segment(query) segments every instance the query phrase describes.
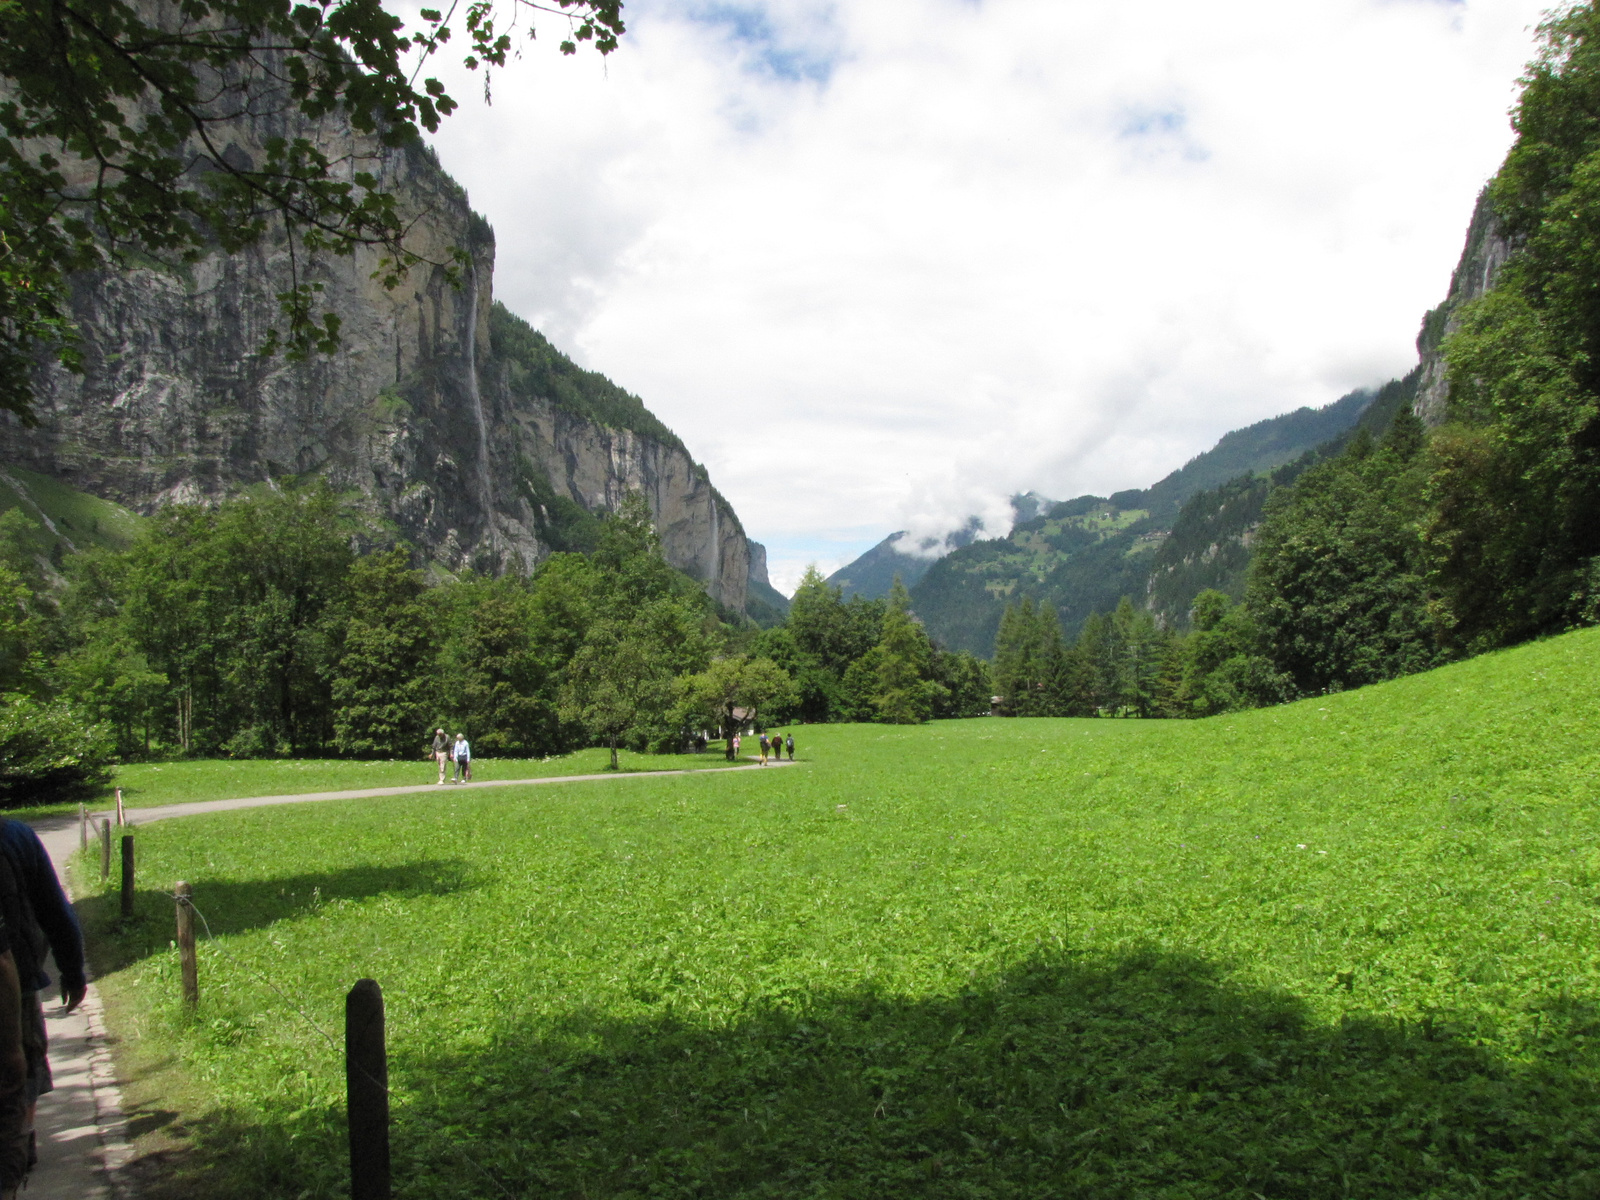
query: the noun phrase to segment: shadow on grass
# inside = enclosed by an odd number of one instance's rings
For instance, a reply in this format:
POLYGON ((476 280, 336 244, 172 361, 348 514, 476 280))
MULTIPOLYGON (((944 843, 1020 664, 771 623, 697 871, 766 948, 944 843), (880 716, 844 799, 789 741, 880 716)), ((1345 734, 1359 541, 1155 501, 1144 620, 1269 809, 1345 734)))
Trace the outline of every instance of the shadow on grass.
MULTIPOLYGON (((467 862, 456 859, 432 859, 391 866, 369 866, 244 882, 192 880, 193 905, 204 918, 198 936, 236 934, 313 913, 319 908, 343 900, 357 900, 378 896, 443 896, 477 887, 467 862)), ((99 975, 118 970, 154 952, 167 949, 175 931, 175 899, 168 893, 151 889, 136 892, 132 919, 121 918, 119 893, 114 887, 120 868, 114 863, 111 877, 114 890, 90 894, 74 902, 79 916, 88 931, 93 970, 99 975)))
MULTIPOLYGON (((730 1026, 708 1030, 641 985, 636 997, 654 1013, 629 1022, 577 1014, 555 1028, 504 1027, 488 1050, 431 1049, 423 1032, 391 1029, 396 1195, 404 1200, 507 1197, 951 1197, 1220 1197, 1321 1200, 1330 1197, 1590 1197, 1600 1194, 1596 1011, 1555 1005, 1537 1014, 1538 1039, 1522 1062, 1509 1062, 1456 1029, 1361 1019, 1330 1027, 1312 1022, 1298 999, 1227 983, 1210 963, 1178 954, 1150 953, 1104 960, 1036 957, 949 998, 906 1000, 865 994, 798 994, 756 1007, 730 1026)), ((192 1126, 193 1149, 172 1177, 203 1181, 214 1195, 335 1197, 344 1193, 342 1115, 284 1109, 220 1115, 192 1126)))

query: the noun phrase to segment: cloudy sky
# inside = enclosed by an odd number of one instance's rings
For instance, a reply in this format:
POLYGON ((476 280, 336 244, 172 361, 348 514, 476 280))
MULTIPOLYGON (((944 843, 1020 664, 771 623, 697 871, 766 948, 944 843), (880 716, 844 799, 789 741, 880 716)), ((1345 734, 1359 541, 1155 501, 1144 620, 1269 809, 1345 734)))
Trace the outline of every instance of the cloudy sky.
POLYGON ((492 106, 454 83, 463 105, 436 139, 442 158, 498 233, 497 296, 575 358, 636 393, 683 438, 770 554, 774 584, 788 592, 809 561, 832 571, 897 527, 935 533, 979 512, 1003 530, 1009 494, 1030 488, 1058 498, 1150 484, 1233 428, 1405 372, 1422 312, 1443 297, 1476 194, 1510 145, 1507 115, 1544 4, 1510 0, 1149 0, 1135 4, 1058 0, 760 0, 748 3, 636 0, 622 48, 608 59, 552 54, 562 23, 547 17, 536 47, 494 79, 492 106))

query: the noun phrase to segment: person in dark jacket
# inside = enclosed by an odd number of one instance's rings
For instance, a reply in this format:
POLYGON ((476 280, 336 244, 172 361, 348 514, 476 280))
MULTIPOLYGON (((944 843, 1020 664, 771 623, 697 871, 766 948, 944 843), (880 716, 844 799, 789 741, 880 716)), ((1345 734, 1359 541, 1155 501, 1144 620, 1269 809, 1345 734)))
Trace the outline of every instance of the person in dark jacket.
MULTIPOLYGON (((44 967, 47 952, 55 957, 65 1012, 73 1012, 84 1000, 87 986, 81 928, 45 850, 34 830, 19 821, 0 817, 0 854, 12 880, 0 879, 0 915, 5 918, 19 978, 22 1046, 26 1062, 27 1127, 31 1132, 34 1106, 39 1096, 54 1089, 47 1054, 47 1040, 39 991, 52 983, 44 967)), ((30 1132, 27 1164, 31 1167, 34 1157, 30 1132)))
POLYGON ((19 888, 6 858, 0 854, 0 1200, 15 1200, 31 1166, 30 1118, 28 1096, 28 1065, 22 1037, 22 992, 15 955, 11 948, 11 935, 21 921, 19 888))

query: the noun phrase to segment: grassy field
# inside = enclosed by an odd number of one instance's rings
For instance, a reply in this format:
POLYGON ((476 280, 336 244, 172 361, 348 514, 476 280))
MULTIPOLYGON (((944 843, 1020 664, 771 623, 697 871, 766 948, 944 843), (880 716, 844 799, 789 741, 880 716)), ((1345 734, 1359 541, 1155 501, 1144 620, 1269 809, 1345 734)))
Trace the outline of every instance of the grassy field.
MULTIPOLYGON (((226 799, 432 784, 437 779, 436 765, 420 758, 406 761, 365 761, 304 759, 258 760, 205 759, 125 764, 116 768, 112 786, 89 806, 97 813, 114 807, 114 788, 122 788, 126 807, 141 808, 226 799)), ((474 782, 542 778, 601 773, 609 769, 609 750, 587 749, 570 754, 542 759, 478 759, 473 763, 474 782)), ((622 774, 657 771, 713 769, 728 766, 717 742, 708 753, 676 755, 639 754, 626 750, 618 752, 622 774)), ((76 801, 5 810, 9 816, 25 821, 77 812, 76 801)))
MULTIPOLYGON (((430 784, 437 780, 437 765, 421 758, 414 761, 286 760, 199 760, 152 764, 127 764, 116 769, 115 785, 122 788, 126 806, 143 807, 221 799, 430 784)), ((541 778, 600 773, 609 769, 609 749, 589 749, 561 756, 542 759, 478 759, 473 764, 473 781, 541 778)), ((677 755, 658 755, 619 751, 621 772, 714 768, 727 765, 718 748, 714 753, 677 755)))
POLYGON ((150 1195, 331 1198, 344 1194, 340 1034, 344 991, 360 976, 378 978, 388 996, 397 1196, 420 1197, 1288 1197, 1589 1197, 1600 1193, 1600 630, 1591 630, 1371 689, 1203 722, 977 720, 910 727, 803 728, 801 768, 310 805, 172 820, 139 831, 144 880, 189 879, 215 938, 201 947, 202 1007, 192 1019, 180 1011, 169 899, 144 890, 135 922, 119 928, 109 893, 84 901, 140 1128, 177 1130, 150 1195))

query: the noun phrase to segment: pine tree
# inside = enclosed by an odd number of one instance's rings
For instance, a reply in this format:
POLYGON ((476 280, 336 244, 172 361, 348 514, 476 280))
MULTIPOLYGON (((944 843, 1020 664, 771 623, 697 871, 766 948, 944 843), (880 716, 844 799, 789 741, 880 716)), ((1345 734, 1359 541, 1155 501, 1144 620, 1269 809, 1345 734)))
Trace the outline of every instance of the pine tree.
POLYGON ((877 691, 875 705, 882 721, 898 724, 920 723, 932 717, 934 703, 946 690, 930 678, 932 647, 925 633, 910 613, 910 597, 897 574, 890 591, 882 624, 882 635, 878 644, 877 691))

